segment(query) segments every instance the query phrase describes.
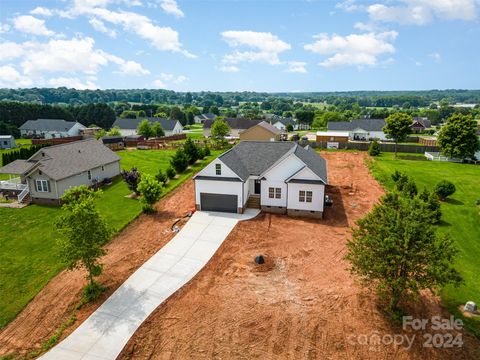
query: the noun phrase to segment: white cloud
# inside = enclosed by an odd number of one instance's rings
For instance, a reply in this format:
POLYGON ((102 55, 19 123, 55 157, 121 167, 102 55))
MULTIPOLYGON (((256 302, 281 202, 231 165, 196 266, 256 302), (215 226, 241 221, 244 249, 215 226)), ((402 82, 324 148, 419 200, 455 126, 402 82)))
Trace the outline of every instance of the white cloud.
POLYGON ((354 24, 354 28, 359 29, 357 30, 371 32, 375 30, 376 28, 376 26, 374 24, 370 23, 357 22, 354 24))
POLYGON ((29 12, 31 13, 29 14, 49 17, 53 15, 53 13, 50 9, 42 7, 37 7, 29 12))
POLYGON ((477 0, 400 0, 398 6, 389 6, 377 3, 368 6, 367 11, 371 19, 375 21, 390 22, 394 22, 402 24, 407 24, 424 25, 432 22, 435 17, 450 20, 472 20, 476 19, 477 4, 477 0))
POLYGON ((22 45, 12 42, 2 42, 4 43, 0 43, 0 62, 5 61, 6 61, 20 57, 24 52, 22 45))
POLYGON ((8 24, 4 24, 0 23, 0 34, 8 32, 10 30, 10 26, 8 24))
POLYGON ((415 61, 415 65, 418 67, 422 66, 424 64, 420 61, 415 61))
POLYGON ((14 27, 18 30, 22 32, 34 35, 49 36, 54 35, 54 32, 48 29, 45 25, 45 21, 34 17, 29 15, 23 15, 17 17, 13 19, 14 27))
POLYGON ((398 34, 394 31, 388 31, 379 33, 351 34, 344 37, 336 34, 330 36, 327 34, 321 34, 315 37, 317 39, 314 43, 305 45, 304 49, 317 54, 330 56, 325 60, 319 64, 326 67, 336 67, 346 65, 355 65, 359 67, 366 66, 375 66, 379 64, 379 55, 395 53, 395 49, 391 42, 395 40, 398 34))
POLYGON ((294 73, 307 73, 307 71, 306 67, 307 63, 306 62, 296 61, 292 61, 288 62, 288 71, 294 73))
POLYGON ((440 62, 441 60, 441 56, 438 52, 434 52, 436 53, 432 53, 428 55, 436 62, 440 62))
POLYGON ((186 76, 182 75, 177 76, 172 74, 166 73, 161 73, 160 76, 161 79, 167 82, 171 82, 175 84, 180 84, 188 80, 188 79, 186 76))
POLYGON ((49 80, 48 81, 48 85, 52 86, 53 87, 61 87, 74 88, 78 90, 93 89, 98 89, 97 85, 91 81, 87 80, 86 82, 83 82, 79 79, 75 77, 59 77, 57 78, 53 78, 49 80))
POLYGON ((337 3, 335 7, 342 10, 349 12, 352 12, 360 9, 362 7, 356 3, 356 0, 346 0, 340 3, 337 3))
POLYGON ((229 64, 237 64, 243 62, 262 62, 273 65, 281 64, 278 55, 283 52, 291 49, 291 45, 278 38, 277 36, 268 32, 242 31, 225 31, 220 34, 230 47, 235 48, 247 47, 253 50, 244 51, 236 50, 232 53, 224 56, 223 62, 229 64))
POLYGON ((142 67, 142 65, 134 61, 124 61, 120 66, 120 73, 127 75, 139 76, 146 75, 150 74, 150 71, 147 70, 142 67))
POLYGON ((178 7, 178 5, 175 0, 161 0, 160 6, 166 13, 174 16, 179 18, 183 18, 184 14, 182 10, 178 7))
POLYGON ((168 87, 166 85, 162 80, 158 79, 157 79, 152 82, 152 85, 157 88, 162 88, 164 89, 168 87))
POLYGON ((239 68, 235 66, 231 65, 227 66, 221 66, 220 69, 222 72, 232 72, 230 73, 238 72, 239 70, 239 68))
POLYGON ((113 38, 116 38, 117 34, 115 30, 107 28, 104 23, 104 22, 96 18, 91 18, 89 21, 89 22, 92 26, 94 29, 107 35, 113 38))
POLYGON ((21 87, 27 87, 32 85, 32 80, 29 78, 20 74, 13 66, 9 65, 0 66, 0 87, 10 87, 14 88, 21 87))

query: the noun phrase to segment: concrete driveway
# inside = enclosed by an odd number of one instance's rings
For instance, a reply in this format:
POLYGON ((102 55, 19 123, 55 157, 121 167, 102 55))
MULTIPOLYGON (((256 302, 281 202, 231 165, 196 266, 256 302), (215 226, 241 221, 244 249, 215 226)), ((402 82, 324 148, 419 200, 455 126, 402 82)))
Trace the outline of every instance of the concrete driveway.
POLYGON ((115 359, 133 334, 142 323, 159 305, 190 280, 204 267, 234 227, 238 221, 250 219, 258 215, 259 210, 249 209, 243 214, 235 214, 208 212, 196 212, 176 236, 153 256, 133 274, 83 323, 70 335, 47 353, 43 355, 40 359, 71 360, 69 359, 98 360, 115 359))

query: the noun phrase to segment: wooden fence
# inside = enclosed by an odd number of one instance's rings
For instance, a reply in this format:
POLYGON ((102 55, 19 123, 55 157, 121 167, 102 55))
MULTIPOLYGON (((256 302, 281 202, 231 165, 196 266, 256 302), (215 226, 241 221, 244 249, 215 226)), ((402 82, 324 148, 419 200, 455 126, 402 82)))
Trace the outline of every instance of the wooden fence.
MULTIPOLYGON (((397 152, 412 153, 419 153, 423 154, 426 152, 438 152, 440 148, 433 146, 414 145, 406 144, 397 144, 397 152)), ((338 149, 351 149, 363 151, 367 151, 371 143, 365 142, 349 142, 347 143, 338 143, 338 149)), ((380 149, 383 152, 395 152, 395 143, 379 143, 380 149)), ((314 148, 318 148, 327 149, 327 142, 309 142, 308 144, 314 148)), ((307 145, 307 143, 302 142, 302 145, 307 145)))
POLYGON ((84 138, 81 136, 73 136, 71 137, 56 138, 46 139, 32 139, 32 145, 55 145, 68 143, 81 140, 84 138))

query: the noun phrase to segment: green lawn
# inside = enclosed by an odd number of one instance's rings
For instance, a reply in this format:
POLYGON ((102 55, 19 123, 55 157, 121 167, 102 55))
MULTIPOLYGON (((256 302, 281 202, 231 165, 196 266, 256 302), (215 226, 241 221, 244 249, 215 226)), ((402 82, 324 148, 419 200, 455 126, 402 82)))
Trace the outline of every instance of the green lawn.
MULTIPOLYGON (((54 227, 55 221, 62 209, 55 207, 31 205, 22 209, 14 209, 0 208, 0 329, 15 317, 34 296, 59 272, 64 268, 55 250, 55 246, 58 235, 54 227)), ((97 201, 99 211, 103 215, 110 226, 117 232, 138 216, 142 207, 140 201, 124 197, 130 193, 123 180, 117 179, 113 184, 105 188, 101 196, 97 201)), ((130 168, 135 165, 142 173, 156 174, 160 168, 165 169, 169 166, 169 159, 174 151, 170 150, 161 151, 155 150, 124 151, 117 153, 122 157, 121 164, 122 168, 130 168)), ((212 151, 212 155, 203 161, 196 164, 168 184, 164 191, 164 195, 189 178, 193 173, 198 171, 217 156, 220 151, 212 151)))
MULTIPOLYGON (((389 189, 393 188, 394 184, 390 175, 396 170, 402 171, 415 179, 420 192, 424 186, 430 189, 440 180, 447 179, 455 184, 457 191, 447 202, 442 203, 443 222, 439 227, 440 232, 449 234, 455 241, 459 254, 456 266, 461 273, 465 281, 465 285, 455 288, 449 286, 442 290, 441 295, 443 300, 449 311, 456 315, 461 315, 456 307, 470 299, 480 304, 480 263, 478 259, 480 252, 480 206, 475 205, 476 200, 480 200, 480 167, 474 165, 426 161, 423 156, 408 154, 410 155, 399 154, 403 159, 395 160, 392 153, 384 153, 370 164, 374 177, 389 189)), ((468 327, 480 338, 480 320, 467 319, 468 327)))
POLYGON ((202 139, 204 138, 203 133, 203 124, 192 124, 194 125, 190 125, 190 130, 187 130, 187 136, 188 138, 192 138, 193 140, 202 139))

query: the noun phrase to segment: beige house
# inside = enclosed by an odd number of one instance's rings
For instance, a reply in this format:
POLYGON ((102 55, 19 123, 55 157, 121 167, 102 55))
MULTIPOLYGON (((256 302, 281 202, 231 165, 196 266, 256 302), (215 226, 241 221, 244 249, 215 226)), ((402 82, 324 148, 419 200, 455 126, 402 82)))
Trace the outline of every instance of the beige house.
POLYGON ((241 141, 247 140, 260 141, 277 141, 281 140, 282 131, 270 124, 264 121, 263 121, 258 124, 243 131, 239 135, 241 141))
POLYGON ((120 157, 100 142, 94 139, 90 139, 46 147, 41 149, 27 160, 16 160, 0 169, 0 174, 10 174, 10 181, 3 181, 0 185, 0 191, 8 191, 18 197, 19 202, 30 201, 34 203, 58 205, 65 191, 72 187, 83 185, 91 186, 107 179, 112 179, 120 174, 120 157), (17 176, 12 179, 12 175, 17 176))

